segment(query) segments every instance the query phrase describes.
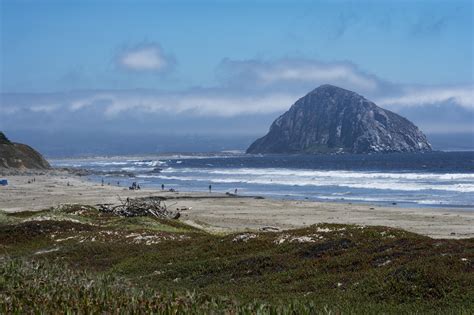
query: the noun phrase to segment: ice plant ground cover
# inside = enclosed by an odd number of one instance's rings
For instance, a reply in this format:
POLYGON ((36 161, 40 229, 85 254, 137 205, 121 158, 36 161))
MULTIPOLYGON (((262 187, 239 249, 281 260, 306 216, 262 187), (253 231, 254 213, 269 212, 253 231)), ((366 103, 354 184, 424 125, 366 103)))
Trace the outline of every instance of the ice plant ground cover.
POLYGON ((436 240, 401 230, 383 227, 321 224, 302 229, 273 232, 248 232, 228 234, 211 234, 174 220, 162 220, 150 217, 123 218, 100 212, 90 206, 70 205, 38 212, 0 213, 0 313, 51 313, 68 311, 125 313, 153 311, 168 314, 183 313, 282 314, 347 313, 472 313, 474 308, 474 239, 436 240))

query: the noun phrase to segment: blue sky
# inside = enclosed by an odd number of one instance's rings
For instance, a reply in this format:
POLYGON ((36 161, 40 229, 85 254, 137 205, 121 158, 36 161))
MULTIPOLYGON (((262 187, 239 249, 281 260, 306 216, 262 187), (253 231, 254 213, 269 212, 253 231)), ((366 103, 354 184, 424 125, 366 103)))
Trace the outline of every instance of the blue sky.
POLYGON ((473 132, 474 100, 472 92, 474 81, 473 1, 175 1, 43 1, 0 0, 1 39, 0 56, 1 77, 0 86, 0 128, 7 130, 46 128, 38 120, 50 119, 50 128, 75 128, 72 117, 94 117, 95 123, 108 128, 126 116, 155 130, 149 119, 168 119, 179 114, 189 127, 186 132, 204 132, 203 122, 232 121, 236 133, 244 129, 258 135, 266 130, 270 121, 284 111, 299 97, 321 84, 332 83, 355 91, 394 111, 406 114, 428 132, 473 132), (434 105, 440 113, 440 124, 430 115, 429 121, 422 118, 434 105), (248 115, 261 117, 261 123, 247 128, 244 124, 248 115), (450 112, 451 121, 441 121, 450 112))
POLYGON ((215 85, 214 69, 223 58, 238 60, 254 59, 271 60, 285 57, 308 58, 324 61, 351 61, 362 69, 394 82, 428 84, 454 84, 471 82, 473 74, 473 1, 379 1, 367 2, 319 1, 63 1, 2 1, 2 92, 40 92, 76 88, 184 88, 191 85, 215 85), (138 45, 146 42, 159 43, 164 51, 175 56, 177 65, 174 73, 165 76, 118 73, 114 66, 113 57, 123 46, 138 45), (87 82, 79 82, 82 75, 87 82))

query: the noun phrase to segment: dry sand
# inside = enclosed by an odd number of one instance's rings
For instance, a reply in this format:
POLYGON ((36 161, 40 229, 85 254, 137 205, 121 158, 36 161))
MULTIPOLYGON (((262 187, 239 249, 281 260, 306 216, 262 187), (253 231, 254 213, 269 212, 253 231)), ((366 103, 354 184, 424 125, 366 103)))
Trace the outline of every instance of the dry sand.
POLYGON ((0 209, 9 212, 31 210, 35 211, 67 203, 76 203, 94 205, 101 203, 119 203, 119 198, 150 196, 164 196, 177 199, 166 201, 174 207, 191 207, 193 208, 182 212, 182 221, 216 232, 255 230, 268 225, 284 229, 302 227, 318 223, 333 223, 386 226, 399 228, 435 238, 474 238, 474 208, 462 211, 458 209, 440 209, 383 207, 370 205, 264 199, 227 197, 223 194, 215 193, 163 192, 159 190, 147 189, 132 191, 122 187, 104 185, 88 181, 84 178, 66 173, 53 172, 45 175, 29 176, 8 176, 9 186, 0 186, 0 209), (37 178, 35 182, 28 183, 33 177, 37 178))

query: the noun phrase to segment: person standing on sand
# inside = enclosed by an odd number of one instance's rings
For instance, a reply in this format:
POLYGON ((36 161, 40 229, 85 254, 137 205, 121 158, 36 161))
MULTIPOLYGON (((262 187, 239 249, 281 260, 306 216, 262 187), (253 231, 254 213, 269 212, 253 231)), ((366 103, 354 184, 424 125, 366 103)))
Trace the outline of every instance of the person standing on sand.
POLYGON ((209 185, 209 193, 211 193, 212 189, 212 185, 209 185))
POLYGON ((164 184, 161 184, 161 190, 163 191, 165 187, 164 184))

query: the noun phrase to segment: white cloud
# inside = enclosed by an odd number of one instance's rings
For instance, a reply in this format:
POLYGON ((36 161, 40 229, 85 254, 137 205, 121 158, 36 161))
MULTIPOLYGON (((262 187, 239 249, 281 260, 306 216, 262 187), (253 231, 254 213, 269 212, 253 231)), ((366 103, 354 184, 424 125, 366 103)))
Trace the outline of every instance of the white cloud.
POLYGON ((365 90, 374 90, 377 86, 377 81, 357 73, 351 68, 344 65, 335 65, 322 67, 319 65, 308 65, 301 67, 296 67, 286 66, 267 69, 258 72, 259 77, 267 84, 270 84, 279 81, 283 81, 290 80, 295 81, 322 82, 342 82, 346 81, 350 85, 358 87, 365 90))
POLYGON ((173 58, 164 54, 161 48, 158 44, 144 44, 131 48, 125 49, 119 53, 117 60, 118 65, 123 68, 128 70, 137 71, 156 71, 154 72, 162 71, 169 68, 173 63, 173 58))
POLYGON ((49 104, 47 105, 41 105, 35 106, 30 108, 31 111, 36 112, 42 112, 49 113, 54 111, 60 106, 56 104, 49 104))
POLYGON ((84 124, 75 117, 81 117, 87 121, 93 120, 98 129, 105 123, 113 124, 125 120, 140 126, 136 128, 154 128, 152 121, 176 116, 176 128, 195 131, 194 126, 225 121, 240 121, 239 130, 249 127, 267 129, 268 122, 247 127, 243 122, 247 119, 245 115, 254 115, 260 119, 272 118, 285 111, 301 97, 321 84, 333 84, 357 92, 381 106, 401 114, 411 120, 424 129, 437 132, 471 130, 472 120, 474 113, 473 85, 445 86, 420 86, 393 84, 361 71, 353 64, 346 62, 323 63, 315 60, 283 60, 265 62, 256 60, 238 61, 224 60, 218 69, 224 80, 214 88, 197 88, 171 92, 155 90, 83 90, 60 93, 14 94, 0 94, 0 116, 6 124, 27 126, 39 122, 46 117, 60 127, 68 128, 76 123, 84 124), (141 121, 149 121, 142 125, 141 121))
POLYGON ((356 66, 349 62, 336 62, 326 63, 315 60, 305 59, 283 59, 270 62, 265 62, 257 60, 250 60, 238 61, 226 60, 222 61, 219 67, 220 72, 227 80, 229 84, 250 85, 257 85, 264 88, 279 85, 296 85, 314 88, 323 84, 332 84, 351 89, 369 92, 377 89, 380 82, 375 76, 367 74, 359 70, 356 66))
POLYGON ((61 104, 59 104, 58 99, 52 100, 58 95, 53 95, 51 100, 44 100, 42 96, 36 97, 32 96, 38 94, 29 94, 25 95, 17 94, 13 94, 13 97, 8 96, 11 94, 0 94, 0 118, 2 115, 12 115, 20 113, 23 111, 30 111, 34 113, 51 113, 61 108, 61 104))
POLYGON ((474 109, 474 86, 428 86, 426 87, 412 87, 403 89, 401 93, 398 95, 383 97, 377 100, 377 104, 384 106, 386 105, 391 106, 416 106, 430 104, 437 104, 445 102, 452 102, 469 109, 474 109))
POLYGON ((99 93, 71 101, 68 106, 69 110, 76 111, 89 107, 97 107, 97 104, 102 104, 103 112, 108 118, 112 118, 125 112, 130 111, 141 113, 152 113, 159 114, 160 112, 175 113, 191 112, 200 115, 229 117, 244 114, 261 114, 277 112, 286 110, 295 100, 299 96, 282 93, 274 93, 253 95, 243 94, 230 95, 218 90, 213 91, 205 90, 200 90, 196 91, 187 91, 178 94, 172 93, 163 93, 150 91, 144 92, 128 91, 99 93))

